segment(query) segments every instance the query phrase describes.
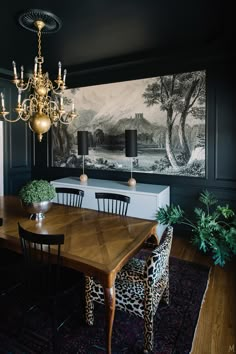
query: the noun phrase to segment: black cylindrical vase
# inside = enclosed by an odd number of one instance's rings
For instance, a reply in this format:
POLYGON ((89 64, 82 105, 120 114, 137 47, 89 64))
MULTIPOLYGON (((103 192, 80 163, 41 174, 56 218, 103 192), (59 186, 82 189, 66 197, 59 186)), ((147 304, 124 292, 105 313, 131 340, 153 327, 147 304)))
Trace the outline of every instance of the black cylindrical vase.
POLYGON ((88 155, 88 131, 79 131, 77 132, 78 144, 78 155, 88 155))
POLYGON ((128 157, 136 157, 137 155, 137 130, 125 130, 125 155, 128 157))

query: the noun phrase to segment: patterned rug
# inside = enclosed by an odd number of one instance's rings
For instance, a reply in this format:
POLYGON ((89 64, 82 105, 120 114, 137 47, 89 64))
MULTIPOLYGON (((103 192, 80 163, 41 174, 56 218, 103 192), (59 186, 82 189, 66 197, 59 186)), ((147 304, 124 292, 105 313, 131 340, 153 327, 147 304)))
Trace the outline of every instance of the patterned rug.
MULTIPOLYGON (((181 260, 171 257, 170 262, 170 306, 161 303, 155 317, 154 331, 155 345, 154 354, 185 354, 190 353, 201 306, 208 283, 209 273, 209 268, 181 260)), ((0 354, 47 354, 51 353, 50 337, 50 323, 46 313, 38 310, 31 313, 24 331, 20 331, 19 319, 19 314, 22 309, 16 304, 7 311, 7 315, 1 316, 0 321, 0 354)), ((80 299, 80 309, 64 327, 60 331, 61 354, 105 354, 104 344, 105 340, 104 327, 104 309, 102 305, 95 304, 95 324, 92 328, 84 324, 83 301, 84 300, 80 299)), ((135 354, 142 353, 143 335, 143 320, 125 313, 117 310, 113 327, 112 348, 112 354, 132 353, 135 354)))

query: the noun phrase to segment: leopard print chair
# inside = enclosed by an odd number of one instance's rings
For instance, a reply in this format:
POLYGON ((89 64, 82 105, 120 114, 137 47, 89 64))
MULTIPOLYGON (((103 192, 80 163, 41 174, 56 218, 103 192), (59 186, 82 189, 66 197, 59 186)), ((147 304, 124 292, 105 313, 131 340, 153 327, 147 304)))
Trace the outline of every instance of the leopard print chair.
MULTIPOLYGON (((153 319, 161 299, 169 305, 169 258, 173 235, 173 227, 168 226, 165 231, 162 237, 160 245, 153 249, 146 260, 136 258, 132 258, 121 270, 117 275, 115 283, 116 295, 116 308, 140 317, 144 319, 144 354, 153 350, 153 319)), ((85 308, 87 325, 93 325, 94 319, 94 313, 93 315, 94 306, 93 302, 104 303, 104 296, 102 286, 94 278, 86 276, 85 296, 86 304, 85 308)))

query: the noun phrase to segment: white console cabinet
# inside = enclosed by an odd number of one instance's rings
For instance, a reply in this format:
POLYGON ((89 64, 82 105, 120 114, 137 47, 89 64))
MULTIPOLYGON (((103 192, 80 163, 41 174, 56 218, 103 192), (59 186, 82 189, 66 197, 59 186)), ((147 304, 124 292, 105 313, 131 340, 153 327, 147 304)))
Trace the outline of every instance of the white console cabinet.
MULTIPOLYGON (((137 183, 135 187, 128 187, 127 182, 93 179, 88 179, 86 184, 80 182, 79 177, 67 177, 51 181, 51 183, 56 187, 63 187, 80 189, 84 191, 84 197, 82 207, 97 210, 97 201, 95 198, 95 192, 105 192, 122 194, 130 197, 130 204, 129 204, 127 216, 142 218, 151 220, 155 220, 155 217, 158 207, 164 207, 170 203, 170 186, 137 183)), ((158 237, 160 238, 165 228, 165 225, 158 225, 157 230, 158 237)))

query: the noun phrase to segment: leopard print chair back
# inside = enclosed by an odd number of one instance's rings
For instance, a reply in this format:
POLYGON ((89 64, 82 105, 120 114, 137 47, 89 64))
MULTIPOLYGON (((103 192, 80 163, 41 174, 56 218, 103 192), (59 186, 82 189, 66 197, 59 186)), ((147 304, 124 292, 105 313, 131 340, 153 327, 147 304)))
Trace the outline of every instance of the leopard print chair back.
MULTIPOLYGON (((173 227, 168 226, 165 231, 162 237, 161 242, 149 255, 146 260, 136 258, 132 258, 121 270, 117 275, 115 284, 116 296, 116 308, 144 319, 144 352, 147 353, 153 351, 153 319, 161 299, 169 305, 169 259, 173 235, 173 227)), ((104 298, 103 289, 99 282, 94 278, 86 276, 85 301, 86 324, 93 325, 94 321, 94 307, 93 302, 104 303, 104 298)))

